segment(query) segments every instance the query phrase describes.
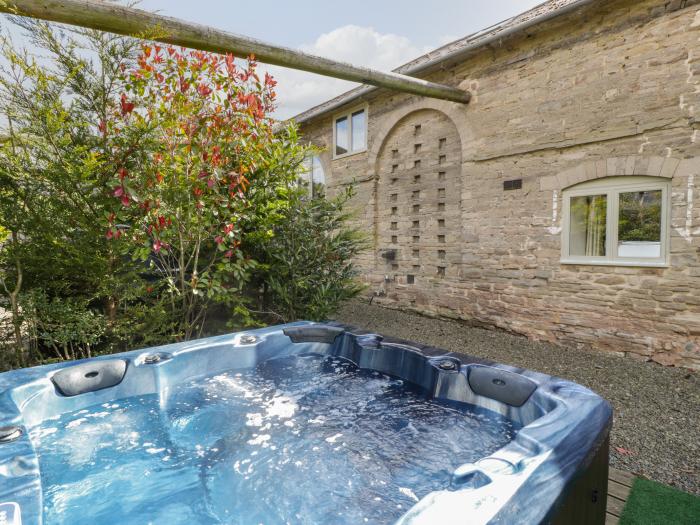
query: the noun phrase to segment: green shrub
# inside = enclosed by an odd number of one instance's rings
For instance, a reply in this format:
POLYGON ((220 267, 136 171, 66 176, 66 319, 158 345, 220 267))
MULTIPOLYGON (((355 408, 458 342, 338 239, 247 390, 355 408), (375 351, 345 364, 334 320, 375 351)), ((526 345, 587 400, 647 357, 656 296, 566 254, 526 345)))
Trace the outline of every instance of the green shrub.
POLYGON ((282 211, 282 218, 274 228, 272 236, 261 240, 255 249, 262 268, 257 277, 259 295, 259 313, 264 319, 279 322, 288 322, 300 319, 313 320, 323 320, 333 313, 342 302, 354 296, 363 289, 357 279, 357 270, 352 261, 366 245, 364 236, 357 229, 347 226, 350 216, 342 210, 352 195, 352 190, 348 189, 336 197, 307 199, 303 193, 297 192, 291 197, 289 206, 282 211))
MULTIPOLYGON (((127 298, 144 309, 158 303, 145 294, 135 299, 130 290, 143 288, 142 267, 123 257, 105 237, 104 222, 112 204, 110 184, 115 167, 111 154, 113 149, 100 124, 106 115, 118 107, 119 74, 134 61, 138 47, 135 41, 95 31, 57 29, 45 23, 19 19, 36 54, 18 48, 5 38, 0 39, 0 50, 4 58, 0 80, 0 112, 3 116, 5 140, 0 145, 0 222, 3 240, 0 244, 0 301, 11 314, 13 320, 0 337, 0 368, 24 366, 51 358, 77 357, 104 351, 124 350, 130 341, 119 336, 124 332, 120 313, 127 298), (66 332, 59 325, 66 322, 66 332)), ((138 147, 139 137, 122 132, 120 140, 138 147)), ((167 340, 167 326, 157 329, 161 340, 167 340)))
POLYGON ((274 79, 258 77, 252 58, 246 65, 209 53, 184 51, 90 30, 59 28, 43 22, 19 20, 41 60, 1 37, 0 107, 5 137, 0 147, 0 370, 56 360, 73 359, 200 336, 212 315, 246 324, 303 318, 322 319, 359 290, 352 261, 363 243, 343 211, 349 192, 333 199, 305 199, 297 181, 310 148, 303 145, 293 125, 273 132, 274 79))
POLYGON ((67 360, 92 357, 92 349, 100 342, 106 331, 106 320, 104 316, 90 308, 86 299, 81 297, 63 297, 55 296, 51 298, 41 289, 34 289, 29 293, 22 296, 22 310, 27 321, 25 325, 29 332, 35 336, 38 343, 51 350, 59 360, 63 359, 67 360))

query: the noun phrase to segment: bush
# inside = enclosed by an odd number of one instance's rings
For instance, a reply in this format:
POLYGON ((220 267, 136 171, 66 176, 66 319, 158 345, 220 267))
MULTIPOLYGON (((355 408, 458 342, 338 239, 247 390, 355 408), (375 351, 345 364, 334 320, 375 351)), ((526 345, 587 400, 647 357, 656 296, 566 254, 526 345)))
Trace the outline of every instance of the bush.
POLYGON ((304 193, 296 192, 291 199, 271 237, 264 239, 254 248, 261 264, 257 276, 259 299, 258 315, 265 319, 280 322, 290 322, 298 319, 317 320, 327 319, 338 307, 341 302, 355 296, 362 288, 356 279, 357 271, 352 260, 366 246, 364 236, 356 229, 347 226, 349 215, 342 210, 352 195, 352 188, 332 199, 320 198, 304 199, 304 193))
POLYGON ((257 263, 240 245, 248 227, 269 231, 277 220, 286 220, 275 210, 286 205, 307 149, 299 144, 295 133, 288 130, 275 134, 269 113, 273 110, 275 81, 268 75, 259 79, 254 60, 250 59, 242 66, 237 65, 233 57, 145 44, 137 60, 138 67, 126 74, 119 108, 106 123, 105 133, 110 136, 140 136, 139 155, 121 147, 120 140, 115 140, 116 172, 112 189, 117 205, 109 218, 107 236, 133 257, 147 262, 158 277, 158 289, 175 323, 174 338, 187 339, 202 334, 208 312, 218 304, 242 304, 241 293, 257 263), (116 226, 119 222, 131 225, 124 235, 116 226))
MULTIPOLYGON (((129 301, 143 308, 158 304, 145 294, 135 298, 130 290, 143 288, 142 268, 120 255, 104 236, 105 217, 111 208, 112 146, 100 129, 99 122, 118 105, 118 75, 134 61, 139 46, 132 40, 87 30, 55 30, 46 23, 20 20, 29 40, 42 54, 41 64, 30 54, 15 47, 6 39, 0 40, 0 48, 4 58, 0 80, 0 111, 5 117, 7 138, 0 146, 0 219, 6 240, 0 242, 0 293, 3 305, 12 315, 11 327, 1 346, 0 367, 17 367, 56 358, 56 348, 60 349, 63 358, 128 348, 135 338, 121 338, 125 331, 119 314, 129 301), (60 333, 56 321, 65 322, 75 334, 60 333), (90 324, 98 318, 102 327, 98 330, 90 324)), ((155 329, 163 341, 167 339, 167 326, 155 329)), ((122 135, 123 139, 138 147, 138 137, 122 135)))
POLYGON ((66 360, 92 357, 92 349, 100 342, 106 331, 106 321, 104 316, 90 308, 86 299, 79 297, 63 297, 55 296, 51 299, 42 289, 36 289, 22 296, 22 310, 26 321, 25 326, 30 334, 34 335, 36 341, 44 347, 51 349, 59 360, 66 360))
POLYGON ((158 46, 88 30, 56 29, 44 22, 20 21, 33 44, 42 51, 42 64, 4 39, 0 43, 5 62, 0 80, 0 111, 6 116, 6 140, 0 144, 0 331, 0 368, 12 368, 58 359, 72 359, 195 337, 205 332, 212 311, 243 324, 327 316, 341 300, 358 292, 352 260, 362 244, 342 210, 348 195, 328 200, 303 198, 298 179, 308 147, 302 145, 293 125, 273 132, 274 82, 269 76, 259 79, 253 58, 242 65, 231 57, 158 46))

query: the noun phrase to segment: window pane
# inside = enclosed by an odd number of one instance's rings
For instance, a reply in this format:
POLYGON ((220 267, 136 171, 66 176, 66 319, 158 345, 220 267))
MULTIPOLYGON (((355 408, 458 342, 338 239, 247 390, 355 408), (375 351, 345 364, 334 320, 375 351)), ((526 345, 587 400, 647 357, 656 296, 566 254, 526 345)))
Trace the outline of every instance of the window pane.
POLYGON ((321 188, 325 183, 325 176, 322 164, 318 156, 314 156, 312 163, 312 195, 319 196, 323 193, 321 188))
POLYGON ((348 121, 347 117, 343 117, 336 120, 336 136, 335 155, 341 155, 347 153, 349 150, 349 138, 348 121))
POLYGON ((571 197, 570 202, 569 255, 574 256, 606 256, 606 227, 607 195, 592 195, 590 196, 571 197))
POLYGON ((313 182, 320 184, 325 184, 325 176, 322 164, 318 156, 314 156, 312 166, 313 182))
POLYGON ((618 250, 618 257, 653 258, 661 258, 661 229, 662 195, 661 189, 652 191, 626 192, 619 194, 618 250))
POLYGON ((299 175, 299 181, 300 185, 307 186, 310 188, 310 184, 312 175, 312 161, 311 157, 307 156, 302 163, 299 175))
POLYGON ((366 137, 365 114, 364 110, 362 110, 352 114, 352 151, 359 151, 366 148, 366 137))

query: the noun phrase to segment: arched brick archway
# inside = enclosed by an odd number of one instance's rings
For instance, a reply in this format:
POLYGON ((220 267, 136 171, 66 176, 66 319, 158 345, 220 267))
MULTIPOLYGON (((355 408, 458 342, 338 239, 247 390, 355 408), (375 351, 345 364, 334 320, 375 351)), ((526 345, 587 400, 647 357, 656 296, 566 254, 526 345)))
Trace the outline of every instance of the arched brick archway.
POLYGON ((391 275, 397 284, 425 284, 431 281, 438 285, 441 280, 457 275, 460 260, 459 241, 461 234, 461 177, 462 145, 456 124, 444 113, 434 109, 419 109, 404 115, 388 132, 376 154, 376 200, 375 223, 376 255, 375 262, 377 275, 391 275), (387 252, 392 253, 394 257, 386 257, 387 252))
POLYGON ((419 99, 412 103, 404 105, 388 114, 373 134, 378 139, 371 141, 368 153, 368 162, 369 166, 375 167, 379 155, 385 143, 385 138, 393 131, 396 126, 408 116, 419 111, 430 110, 444 114, 459 129, 462 157, 466 157, 468 149, 473 138, 468 120, 468 105, 460 104, 434 99, 419 99))

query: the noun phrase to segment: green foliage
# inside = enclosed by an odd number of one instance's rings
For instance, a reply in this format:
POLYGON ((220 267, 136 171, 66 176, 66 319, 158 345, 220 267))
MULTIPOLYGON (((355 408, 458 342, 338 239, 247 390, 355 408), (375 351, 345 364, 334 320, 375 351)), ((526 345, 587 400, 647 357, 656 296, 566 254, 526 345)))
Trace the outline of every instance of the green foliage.
POLYGON ((296 178, 296 165, 300 163, 306 152, 292 132, 275 135, 268 114, 273 108, 275 83, 268 74, 262 81, 257 75, 255 62, 250 58, 244 66, 237 65, 233 57, 145 44, 137 60, 137 68, 126 72, 119 109, 104 125, 105 135, 117 137, 123 132, 141 137, 139 154, 135 155, 115 140, 114 155, 117 167, 113 185, 115 208, 109 219, 107 237, 119 240, 126 251, 138 259, 150 259, 151 268, 161 275, 160 292, 169 299, 171 317, 176 321, 174 337, 187 339, 202 333, 209 310, 219 304, 239 303, 238 297, 257 263, 241 249, 241 240, 247 228, 254 227, 268 230, 287 188, 296 178), (119 222, 129 224, 130 228, 123 236, 116 226, 119 222))
POLYGON ((44 290, 36 289, 22 296, 22 310, 28 322, 28 328, 36 337, 40 343, 54 351, 59 359, 71 359, 91 357, 93 347, 100 342, 106 330, 106 321, 103 315, 89 308, 88 301, 82 297, 63 297, 55 296, 50 299, 44 290))
MULTIPOLYGON (((134 61, 138 47, 132 40, 87 30, 57 30, 44 23, 18 19, 33 46, 41 50, 41 61, 4 38, 0 42, 0 50, 4 58, 0 80, 0 111, 7 126, 3 133, 7 138, 0 146, 0 222, 6 239, 0 246, 0 303, 12 316, 12 329, 0 339, 0 367, 25 366, 30 363, 29 351, 36 346, 38 353, 31 359, 40 360, 55 353, 53 345, 74 355, 84 355, 88 346, 99 344, 99 351, 125 348, 130 339, 121 339, 124 330, 118 313, 124 291, 142 285, 141 268, 122 256, 104 236, 104 217, 112 206, 111 184, 114 168, 112 146, 99 128, 99 124, 118 103, 118 73, 134 61), (74 337, 57 333, 55 319, 67 320, 69 328, 76 330, 74 337), (84 331, 90 318, 106 320, 102 331, 84 331), (89 314, 79 320, 75 311, 82 306, 89 314), (33 308, 22 308, 28 297, 33 297, 33 308), (38 292, 44 299, 37 303, 38 292)), ((138 145, 138 137, 123 133, 119 140, 138 145)), ((143 308, 149 299, 138 298, 133 300, 143 308)), ((162 340, 166 340, 166 329, 156 329, 162 340)))
POLYGON ((620 193, 619 212, 619 240, 624 241, 644 241, 659 242, 661 229, 661 199, 662 191, 655 191, 629 192, 620 193))
POLYGON ((342 210, 352 195, 351 188, 334 198, 328 199, 323 197, 308 199, 304 197, 306 192, 293 191, 287 207, 280 211, 281 219, 273 229, 273 235, 258 242, 256 248, 261 263, 261 271, 258 275, 258 282, 263 290, 261 299, 262 313, 279 322, 289 322, 299 319, 324 320, 336 310, 341 302, 354 296, 362 290, 357 280, 357 271, 351 260, 366 246, 365 238, 358 230, 348 227, 349 215, 342 210))
POLYGON ((351 260, 363 246, 359 234, 347 226, 348 216, 342 211, 350 192, 333 199, 306 199, 298 183, 302 163, 311 148, 302 145, 295 126, 273 131, 274 81, 268 76, 259 79, 252 58, 244 66, 227 56, 140 44, 135 40, 87 30, 58 29, 43 22, 18 20, 41 55, 40 60, 1 37, 0 113, 6 139, 0 143, 0 370, 53 360, 73 359, 199 336, 214 316, 249 324, 302 318, 323 319, 343 300, 359 292, 351 260))

